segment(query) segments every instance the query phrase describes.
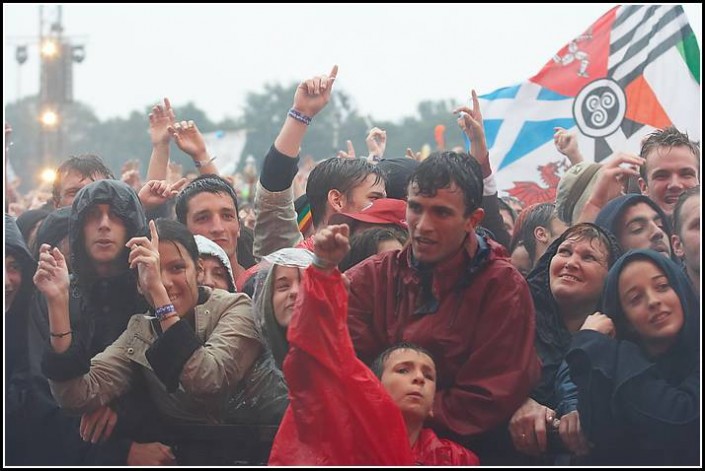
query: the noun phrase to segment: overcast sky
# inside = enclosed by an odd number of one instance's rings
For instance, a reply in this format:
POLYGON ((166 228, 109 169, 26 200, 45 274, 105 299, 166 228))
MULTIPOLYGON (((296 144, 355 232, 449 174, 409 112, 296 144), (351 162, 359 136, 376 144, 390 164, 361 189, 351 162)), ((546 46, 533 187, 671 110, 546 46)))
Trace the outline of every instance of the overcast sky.
MULTIPOLYGON (((421 100, 449 98, 465 102, 473 86, 481 94, 525 80, 536 73, 565 44, 584 30, 616 4, 562 5, 385 5, 154 5, 65 5, 63 6, 64 31, 73 43, 86 45, 86 59, 74 67, 74 98, 91 106, 101 119, 126 115, 167 96, 177 105, 192 101, 214 120, 241 115, 246 93, 263 91, 263 83, 279 82, 285 84, 329 71, 333 64, 340 64, 337 86, 351 94, 362 114, 392 121, 413 113, 421 100)), ((3 4, 3 102, 38 93, 39 81, 38 33, 39 6, 3 4), (20 68, 14 58, 16 45, 30 43, 28 61, 20 68)), ((688 4, 684 7, 702 49, 701 23, 702 5, 688 4)))

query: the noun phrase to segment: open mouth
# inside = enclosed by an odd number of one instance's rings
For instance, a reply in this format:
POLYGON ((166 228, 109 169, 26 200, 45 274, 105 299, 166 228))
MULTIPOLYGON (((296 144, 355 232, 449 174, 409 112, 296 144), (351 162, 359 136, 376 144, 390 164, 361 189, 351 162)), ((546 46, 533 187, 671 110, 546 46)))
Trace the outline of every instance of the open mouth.
POLYGON ((564 280, 575 282, 580 282, 581 280, 573 275, 563 274, 564 275, 560 275, 560 278, 564 280))
POLYGON ((667 319, 670 315, 670 312, 662 312, 658 314, 651 318, 650 323, 654 324, 658 324, 662 322, 667 319))

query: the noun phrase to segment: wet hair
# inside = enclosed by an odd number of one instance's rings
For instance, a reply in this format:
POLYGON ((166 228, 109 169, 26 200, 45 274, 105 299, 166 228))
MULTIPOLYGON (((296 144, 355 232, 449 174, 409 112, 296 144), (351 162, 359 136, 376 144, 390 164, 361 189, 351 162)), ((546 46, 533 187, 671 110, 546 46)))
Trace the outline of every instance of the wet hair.
POLYGON ((192 181, 177 195, 175 209, 177 220, 183 224, 187 224, 188 205, 189 201, 198 194, 205 192, 216 194, 222 194, 230 197, 233 201, 236 215, 239 215, 239 211, 236 192, 229 182, 218 175, 212 174, 205 174, 198 177, 192 181))
POLYGON ((198 264, 200 254, 193 235, 184 224, 176 221, 164 218, 160 218, 155 221, 156 227, 160 242, 168 241, 181 244, 185 248, 189 255, 196 265, 198 264))
POLYGON ((605 229, 591 223, 582 223, 569 227, 563 234, 560 239, 560 244, 569 239, 577 241, 586 240, 590 242, 597 240, 603 245, 607 253, 607 268, 611 267, 618 258, 622 255, 619 249, 619 245, 613 235, 605 229))
POLYGON ((52 198, 57 205, 61 197, 61 189, 64 176, 71 172, 76 172, 84 178, 90 178, 95 181, 97 176, 106 179, 116 179, 111 171, 104 163, 100 157, 92 154, 83 154, 78 156, 72 156, 58 167, 52 189, 52 198))
POLYGON ((504 197, 497 200, 499 208, 500 211, 504 210, 508 212, 510 215, 512 219, 512 221, 516 223, 517 218, 517 214, 515 210, 505 201, 504 197))
POLYGON ((536 241, 534 232, 537 227, 544 227, 550 231, 550 225, 553 220, 557 218, 555 204, 551 203, 537 203, 523 210, 521 214, 522 222, 520 226, 515 226, 515 233, 510 244, 512 251, 521 242, 526 249, 530 257, 532 264, 536 262, 536 241))
MULTIPOLYGON (((642 158, 646 159, 650 152, 660 147, 665 147, 669 148, 676 147, 687 147, 694 155, 699 169, 700 161, 700 146, 699 142, 691 141, 687 133, 683 133, 674 127, 669 127, 662 130, 657 130, 651 133, 642 143, 640 154, 642 158)), ((648 183, 646 165, 648 164, 648 160, 644 165, 640 166, 640 175, 643 180, 648 183)))
POLYGON ((370 174, 375 175, 375 184, 382 182, 386 183, 385 177, 382 171, 375 166, 363 159, 351 159, 334 157, 319 163, 311 172, 308 179, 306 190, 314 226, 318 226, 323 222, 326 211, 329 190, 337 190, 342 194, 349 197, 351 192, 367 179, 370 174))
POLYGON ((673 225, 674 233, 680 237, 683 222, 682 217, 682 209, 685 204, 687 200, 694 196, 700 196, 700 186, 698 185, 684 191, 679 197, 673 213, 673 225))
POLYGON ((435 360, 432 354, 424 348, 410 342, 402 341, 384 350, 373 362, 370 368, 375 375, 381 380, 385 367, 387 361, 393 352, 403 349, 410 350, 426 355, 431 359, 435 367, 435 360))
POLYGON ((482 202, 483 190, 482 168, 475 158, 465 153, 457 153, 452 151, 434 152, 419 165, 410 178, 410 184, 418 187, 418 194, 427 197, 434 197, 439 189, 448 189, 454 183, 463 194, 465 209, 464 215, 468 216, 474 211, 479 208, 482 202))
POLYGON ((403 246, 408 238, 408 232, 396 226, 389 225, 381 227, 371 228, 353 234, 350 239, 350 250, 339 264, 339 270, 343 272, 361 262, 371 256, 377 254, 379 243, 389 240, 398 240, 403 246))

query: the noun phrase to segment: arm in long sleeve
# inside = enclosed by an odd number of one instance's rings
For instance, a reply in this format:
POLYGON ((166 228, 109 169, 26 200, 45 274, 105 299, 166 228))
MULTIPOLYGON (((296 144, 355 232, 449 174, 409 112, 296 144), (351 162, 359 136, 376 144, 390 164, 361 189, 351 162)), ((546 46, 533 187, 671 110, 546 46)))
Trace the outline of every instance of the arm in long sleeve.
POLYGON ((223 399, 235 390, 238 383, 250 368, 261 351, 261 345, 257 337, 251 315, 251 301, 246 295, 228 296, 227 304, 214 330, 204 343, 199 340, 186 321, 178 321, 147 349, 146 356, 156 374, 170 391, 176 390, 180 384, 187 393, 205 400, 216 398, 223 399))
POLYGON ((93 358, 90 362, 90 369, 84 374, 67 379, 67 373, 72 371, 80 373, 79 369, 84 363, 75 361, 81 354, 75 352, 76 342, 72 342, 72 347, 64 353, 47 352, 42 365, 44 373, 50 381, 52 393, 61 407, 77 414, 91 411, 102 405, 107 405, 113 400, 129 390, 136 367, 129 357, 127 343, 134 335, 129 326, 136 321, 133 316, 127 329, 115 342, 93 358), (76 368, 72 367, 69 363, 76 363, 76 368))
POLYGON ((297 171, 298 158, 291 158, 279 152, 273 145, 265 159, 261 179, 257 186, 254 205, 255 209, 255 219, 253 253, 256 258, 260 258, 281 248, 293 247, 300 243, 303 238, 298 228, 296 212, 294 206, 292 183, 297 171))
POLYGON ((516 269, 500 273, 505 283, 490 285, 483 297, 483 305, 467 307, 476 310, 478 316, 472 334, 473 351, 459 370, 452 385, 436 393, 433 421, 462 436, 473 436, 489 431, 508 419, 526 399, 540 377, 540 363, 534 347, 535 314, 528 287, 516 269))

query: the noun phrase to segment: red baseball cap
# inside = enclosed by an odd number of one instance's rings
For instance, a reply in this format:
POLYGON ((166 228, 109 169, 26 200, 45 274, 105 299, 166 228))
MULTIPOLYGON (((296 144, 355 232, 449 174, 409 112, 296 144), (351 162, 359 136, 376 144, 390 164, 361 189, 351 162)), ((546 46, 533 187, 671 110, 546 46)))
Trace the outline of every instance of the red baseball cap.
POLYGON ((406 211, 407 205, 405 201, 396 199, 385 198, 375 200, 371 205, 361 211, 353 213, 337 213, 332 216, 329 221, 330 224, 340 224, 345 223, 349 225, 352 232, 354 227, 357 223, 378 224, 392 224, 406 230, 408 226, 406 222, 406 211))

